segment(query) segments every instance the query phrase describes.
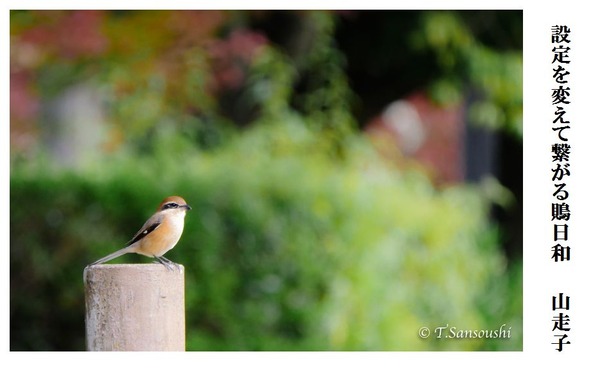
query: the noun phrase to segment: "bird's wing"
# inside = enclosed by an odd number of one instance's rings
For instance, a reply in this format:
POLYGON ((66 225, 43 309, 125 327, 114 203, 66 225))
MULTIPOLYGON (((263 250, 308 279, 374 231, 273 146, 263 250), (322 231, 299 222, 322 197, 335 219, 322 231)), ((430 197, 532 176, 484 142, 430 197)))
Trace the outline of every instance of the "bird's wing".
POLYGON ((159 214, 154 216, 149 219, 127 244, 129 246, 140 240, 149 234, 157 228, 161 224, 163 219, 163 215, 159 214))

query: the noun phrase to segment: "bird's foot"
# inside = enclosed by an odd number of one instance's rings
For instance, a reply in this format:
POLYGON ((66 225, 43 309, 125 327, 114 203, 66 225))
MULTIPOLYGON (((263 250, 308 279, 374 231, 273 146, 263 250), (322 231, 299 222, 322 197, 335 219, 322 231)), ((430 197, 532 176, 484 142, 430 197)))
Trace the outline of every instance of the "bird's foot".
POLYGON ((163 256, 155 256, 156 261, 154 262, 164 265, 169 271, 173 271, 177 268, 181 273, 181 265, 178 264, 170 260, 163 256))

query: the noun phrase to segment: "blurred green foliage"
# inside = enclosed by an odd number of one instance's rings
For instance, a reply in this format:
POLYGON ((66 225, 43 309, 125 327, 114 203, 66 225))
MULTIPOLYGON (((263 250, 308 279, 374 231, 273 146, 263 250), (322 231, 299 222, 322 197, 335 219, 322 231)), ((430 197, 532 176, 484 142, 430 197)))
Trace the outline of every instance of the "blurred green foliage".
MULTIPOLYGON (((81 271, 88 262, 120 247, 151 213, 157 200, 176 192, 194 207, 187 217, 185 235, 168 257, 185 265, 188 350, 350 350, 521 349, 520 290, 508 276, 492 230, 486 221, 487 206, 474 188, 433 189, 426 178, 414 172, 399 173, 384 165, 360 139, 351 140, 346 159, 327 157, 322 139, 315 136, 300 117, 291 116, 282 121, 264 122, 220 150, 209 153, 184 153, 174 160, 165 153, 142 159, 123 156, 107 162, 103 168, 76 173, 25 168, 14 171, 11 180, 11 227, 12 333, 15 349, 82 347, 83 313, 81 271), (466 329, 494 329, 505 323, 513 328, 511 340, 422 340, 416 335, 420 326, 443 326, 448 323, 466 329), (63 335, 66 327, 73 333, 70 339, 63 335)), ((141 261, 137 255, 129 255, 119 261, 141 261)))
POLYGON ((394 12, 364 11, 355 19, 352 14, 340 20, 340 28, 337 34, 341 47, 349 59, 348 72, 354 83, 353 89, 362 99, 357 111, 360 116, 367 119, 388 102, 418 90, 425 89, 433 100, 441 104, 452 104, 469 100, 468 115, 471 125, 489 130, 502 130, 519 141, 522 137, 522 91, 523 87, 522 66, 522 11, 400 11, 394 12))
MULTIPOLYGON (((189 15, 206 21, 199 30, 186 31, 181 12, 120 12, 92 17, 103 32, 96 44, 83 47, 54 47, 47 42, 31 68, 41 98, 60 92, 68 84, 86 80, 101 90, 115 140, 110 140, 99 159, 76 169, 60 168, 42 148, 34 158, 12 158, 11 185, 11 350, 75 350, 84 348, 83 266, 121 247, 149 216, 162 198, 177 193, 192 206, 181 241, 167 256, 186 267, 187 350, 520 350, 522 346, 522 288, 518 264, 509 268, 498 244, 497 232, 488 219, 490 206, 479 188, 465 185, 437 189, 417 169, 397 170, 377 155, 359 132, 352 111, 353 96, 345 74, 345 60, 335 43, 335 15, 323 12, 301 12, 302 31, 309 31, 309 49, 298 54, 244 30, 246 18, 260 19, 264 15, 239 12, 189 15), (513 328, 510 340, 469 340, 419 339, 417 330, 424 325, 433 328, 448 324, 464 329, 497 329, 503 324, 513 328), (64 57, 60 50, 80 53, 64 57)), ((424 30, 429 43, 452 68, 454 59, 444 59, 443 51, 471 38, 450 22, 451 33, 424 30)), ((11 35, 20 35, 48 21, 58 24, 59 13, 12 13, 11 35)), ((495 56, 481 48, 479 54, 460 54, 486 57, 483 63, 495 63, 495 56)), ((479 75, 484 85, 497 85, 490 73, 479 75)), ((129 254, 115 261, 150 261, 129 254)), ((15 58, 23 57, 22 47, 16 49, 15 58)), ((87 17, 70 23, 90 22, 87 17)))

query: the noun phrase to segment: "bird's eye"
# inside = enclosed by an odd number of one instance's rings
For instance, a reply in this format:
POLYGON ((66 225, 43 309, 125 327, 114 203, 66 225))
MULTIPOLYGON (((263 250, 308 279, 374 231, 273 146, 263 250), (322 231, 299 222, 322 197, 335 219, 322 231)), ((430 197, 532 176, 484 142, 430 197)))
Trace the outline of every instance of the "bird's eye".
POLYGON ((173 202, 170 202, 166 204, 163 207, 163 209, 167 209, 176 208, 178 207, 178 204, 173 202))

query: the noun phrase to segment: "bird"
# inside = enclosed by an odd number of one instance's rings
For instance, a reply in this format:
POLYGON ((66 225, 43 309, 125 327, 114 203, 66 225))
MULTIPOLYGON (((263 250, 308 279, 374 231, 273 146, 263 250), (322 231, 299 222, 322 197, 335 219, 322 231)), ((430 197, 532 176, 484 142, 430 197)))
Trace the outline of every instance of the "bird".
POLYGON ((164 254, 173 248, 179 240, 182 234, 184 227, 184 218, 186 214, 191 208, 181 196, 169 196, 162 201, 155 212, 127 244, 125 247, 91 263, 89 266, 99 265, 127 253, 135 253, 156 259, 157 262, 163 265, 170 270, 179 265, 164 257, 164 254))

